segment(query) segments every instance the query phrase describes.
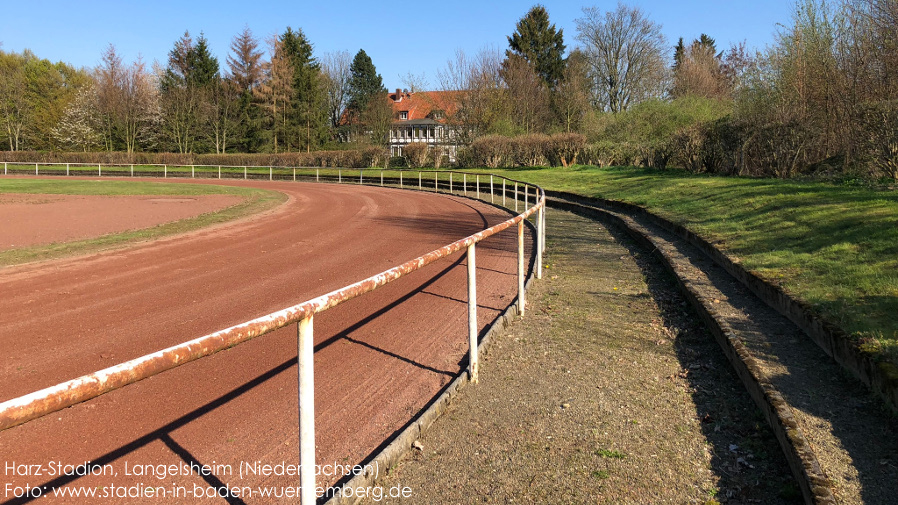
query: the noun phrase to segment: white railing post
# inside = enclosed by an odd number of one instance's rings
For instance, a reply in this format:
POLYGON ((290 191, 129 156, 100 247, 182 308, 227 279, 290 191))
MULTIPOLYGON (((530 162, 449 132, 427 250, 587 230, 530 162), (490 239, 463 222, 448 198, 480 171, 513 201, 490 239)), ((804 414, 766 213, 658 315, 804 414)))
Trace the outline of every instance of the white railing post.
POLYGON ((272 181, 273 181, 273 167, 271 166, 269 166, 270 176, 269 180, 272 181))
POLYGON ((490 178, 490 187, 491 203, 494 203, 494 183, 493 176, 491 173, 490 178))
POLYGON ((450 172, 449 179, 449 190, 450 194, 452 193, 453 189, 453 174, 454 173, 450 172))
POLYGON ((463 174, 463 191, 465 196, 467 196, 466 176, 466 174, 467 173, 463 174))
POLYGON ((469 373, 471 382, 478 383, 478 371, 479 365, 477 339, 478 333, 477 310, 476 279, 476 271, 475 244, 470 244, 467 249, 468 298, 468 316, 469 338, 469 373))
POLYGON ((195 178, 195 165, 191 165, 192 170, 191 173, 191 178, 195 178))
POLYGON ((102 168, 100 163, 98 163, 98 176, 102 177, 102 168))
POLYGON ((221 179, 221 167, 219 164, 218 169, 218 179, 221 179))
POLYGON ((134 173, 134 166, 132 163, 130 166, 130 175, 133 179, 134 173))
POLYGON ((70 168, 69 170, 70 164, 68 163, 66 163, 66 176, 69 176, 70 168))
MULTIPOLYGON (((4 162, 4 175, 7 175, 7 162, 4 162)), ((67 166, 68 168, 68 163, 67 166)))
POLYGON ((480 197, 480 188, 479 179, 479 175, 480 174, 476 175, 476 197, 479 201, 480 197))
POLYGON ((363 184, 363 169, 360 169, 360 181, 359 183, 360 185, 363 184))
POLYGON ((342 170, 340 169, 338 169, 338 183, 342 183, 342 170))
POLYGON ((35 175, 39 175, 38 163, 35 163, 35 175))
POLYGON ((419 178, 419 190, 423 189, 422 188, 422 175, 420 171, 419 170, 418 176, 419 174, 418 180, 419 178))
POLYGON ((316 182, 320 182, 319 178, 320 174, 320 169, 318 168, 316 168, 316 182))
POLYGON ((299 432, 301 505, 314 505, 316 501, 315 442, 314 387, 314 353, 313 330, 313 316, 309 315, 298 324, 298 370, 299 432))
POLYGON ((403 173, 400 169, 399 173, 400 183, 400 188, 404 187, 403 186, 403 173))
POLYGON ((503 177, 502 184, 502 206, 505 207, 506 205, 506 181, 503 177))
POLYGON ((537 226, 537 250, 536 261, 537 265, 536 276, 537 279, 542 279, 542 273, 543 267, 542 263, 543 249, 542 235, 544 226, 543 220, 544 216, 544 207, 540 207, 538 211, 536 222, 537 226))
POLYGON ((523 317, 525 310, 524 287, 525 287, 524 272, 524 224, 523 219, 518 224, 518 312, 521 317, 523 317))
POLYGON ((439 171, 435 171, 434 174, 435 174, 434 185, 434 191, 437 192, 438 192, 438 177, 439 171))
POLYGON ((296 169, 297 168, 293 167, 293 180, 295 183, 296 179, 296 169))
POLYGON ((247 166, 244 166, 244 179, 246 180, 248 175, 247 172, 247 166))
POLYGON ((515 204, 515 213, 518 213, 519 201, 518 184, 516 181, 515 186, 514 192, 515 204))
POLYGON ((523 208, 524 212, 526 212, 528 208, 528 185, 524 184, 524 199, 523 204, 524 202, 523 208))
POLYGON ((165 164, 164 167, 164 178, 167 178, 167 164, 165 164))
POLYGON ((380 172, 380 184, 383 188, 384 184, 384 172, 382 169, 380 172))

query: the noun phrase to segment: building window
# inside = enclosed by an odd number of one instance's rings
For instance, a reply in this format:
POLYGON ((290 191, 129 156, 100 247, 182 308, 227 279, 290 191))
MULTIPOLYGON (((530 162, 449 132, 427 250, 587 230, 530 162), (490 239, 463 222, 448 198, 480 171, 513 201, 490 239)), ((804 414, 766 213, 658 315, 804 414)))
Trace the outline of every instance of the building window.
POLYGON ((408 118, 408 111, 400 111, 400 120, 407 120, 408 118))

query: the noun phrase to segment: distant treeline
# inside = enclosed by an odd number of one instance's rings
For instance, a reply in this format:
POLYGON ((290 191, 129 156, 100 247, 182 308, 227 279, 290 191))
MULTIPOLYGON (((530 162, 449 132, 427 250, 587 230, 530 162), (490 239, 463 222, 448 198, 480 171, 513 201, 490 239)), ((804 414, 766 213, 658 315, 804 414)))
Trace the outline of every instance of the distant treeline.
MULTIPOLYGON (((565 165, 575 163, 680 167, 697 172, 783 177, 802 175, 898 179, 898 3, 893 0, 797 0, 791 21, 780 28, 774 44, 760 51, 747 51, 745 43, 722 49, 707 33, 668 42, 648 13, 621 3, 611 12, 588 6, 576 21, 575 45, 568 50, 562 30, 555 29, 544 6, 532 7, 515 26, 505 52, 485 50, 471 57, 460 52, 439 74, 436 89, 458 91, 456 107, 440 111, 445 122, 456 130, 457 163, 464 166, 565 165)), ((63 63, 53 64, 30 53, 0 53, 0 137, 11 151, 43 151, 125 152, 129 160, 144 155, 163 160, 172 151, 196 160, 215 153, 238 165, 239 153, 263 154, 276 165, 382 165, 393 115, 383 84, 370 58, 362 50, 352 59, 346 51, 316 57, 302 30, 289 29, 270 41, 267 58, 249 29, 234 38, 224 72, 201 36, 195 39, 187 33, 175 43, 166 64, 149 69, 140 61, 125 65, 110 45, 96 69, 79 70, 63 63)), ((400 162, 412 166, 442 166, 448 160, 425 149, 412 146, 400 162)), ((413 91, 432 88, 410 74, 407 85, 413 91)))

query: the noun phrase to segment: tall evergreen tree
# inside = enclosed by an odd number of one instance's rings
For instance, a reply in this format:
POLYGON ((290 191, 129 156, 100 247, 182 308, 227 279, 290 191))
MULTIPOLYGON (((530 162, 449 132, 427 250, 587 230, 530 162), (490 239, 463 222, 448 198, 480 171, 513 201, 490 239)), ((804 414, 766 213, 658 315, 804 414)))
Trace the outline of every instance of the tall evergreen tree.
POLYGON ((379 95, 386 93, 386 89, 383 85, 382 78, 376 71, 376 69, 370 57, 366 54, 364 50, 360 49, 360 51, 356 54, 350 67, 350 72, 349 93, 350 97, 348 109, 357 117, 366 110, 371 100, 379 95))
POLYGON ((318 62, 313 55, 313 48, 301 29, 294 32, 289 26, 279 40, 285 56, 290 59, 293 71, 292 94, 289 106, 290 126, 290 134, 287 140, 287 148, 296 147, 308 151, 319 146, 326 135, 326 112, 324 108, 324 92, 320 79, 321 70, 318 62))
POLYGON ((199 86, 208 86, 212 84, 220 78, 218 59, 212 55, 208 47, 208 42, 202 31, 190 56, 190 81, 199 86))
POLYGON ((506 52, 506 57, 516 54, 521 56, 534 67, 535 71, 550 89, 554 89, 564 73, 565 62, 563 55, 566 47, 563 41, 563 29, 556 30, 554 23, 550 25, 548 13, 543 5, 536 5, 522 18, 518 21, 515 32, 508 38, 509 48, 506 52))
POLYGON ((673 66, 672 68, 674 72, 678 71, 684 61, 686 50, 683 37, 680 37, 677 44, 674 48, 673 66))
POLYGON ((253 105, 253 95, 252 90, 260 84, 263 75, 262 52, 259 48, 259 42, 247 26, 241 34, 234 37, 231 44, 232 55, 228 56, 227 61, 232 81, 236 86, 239 97, 237 107, 234 141, 240 151, 245 152, 256 152, 262 145, 264 141, 261 131, 261 120, 259 108, 253 105))

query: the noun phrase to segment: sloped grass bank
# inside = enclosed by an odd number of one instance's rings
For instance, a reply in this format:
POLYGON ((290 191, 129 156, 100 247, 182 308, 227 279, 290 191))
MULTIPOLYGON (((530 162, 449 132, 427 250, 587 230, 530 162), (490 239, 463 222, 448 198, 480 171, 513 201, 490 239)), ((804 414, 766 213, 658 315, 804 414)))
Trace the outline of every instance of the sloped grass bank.
POLYGON ((620 167, 606 168, 579 166, 572 168, 529 168, 498 171, 504 175, 540 185, 549 190, 565 191, 591 197, 622 201, 642 206, 653 213, 685 226, 741 262, 743 266, 767 281, 778 285, 789 295, 808 303, 820 315, 848 332, 865 350, 898 363, 898 191, 857 186, 844 186, 820 182, 695 175, 675 170, 664 171, 620 167))

